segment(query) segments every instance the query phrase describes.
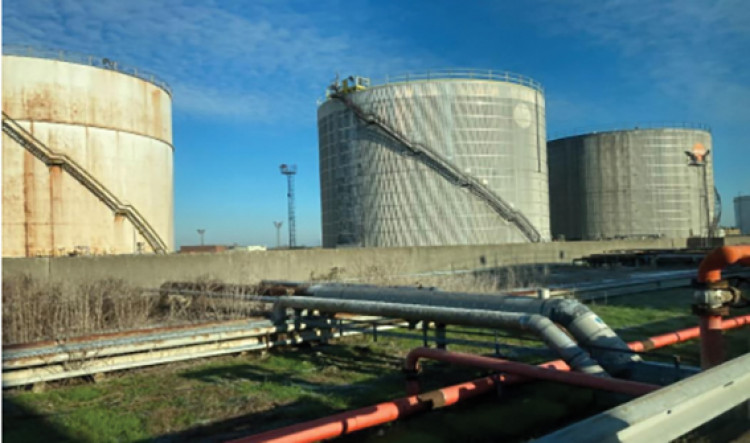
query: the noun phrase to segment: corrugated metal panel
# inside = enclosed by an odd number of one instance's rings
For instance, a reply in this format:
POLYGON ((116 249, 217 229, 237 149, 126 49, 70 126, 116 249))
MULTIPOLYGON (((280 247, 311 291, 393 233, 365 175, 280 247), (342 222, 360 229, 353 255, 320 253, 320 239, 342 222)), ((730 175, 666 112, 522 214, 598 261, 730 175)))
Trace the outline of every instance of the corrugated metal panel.
POLYGON ((572 240, 659 236, 682 238, 690 236, 706 236, 714 213, 713 170, 712 153, 705 157, 704 166, 691 165, 690 154, 698 144, 712 151, 711 133, 703 130, 676 128, 661 128, 597 133, 565 138, 548 142, 551 224, 553 236, 572 240))
MULTIPOLYGON (((327 101, 318 109, 319 128, 323 242, 324 247, 351 246, 371 246, 384 247, 506 243, 527 241, 517 228, 500 217, 485 203, 451 183, 408 155, 397 143, 362 123, 339 102, 327 101)), ((545 240, 549 239, 549 221, 544 100, 542 93, 531 87, 500 81, 457 80, 453 79, 397 83, 374 87, 351 94, 352 100, 366 111, 377 115, 414 142, 426 145, 483 183, 526 215, 545 240)))

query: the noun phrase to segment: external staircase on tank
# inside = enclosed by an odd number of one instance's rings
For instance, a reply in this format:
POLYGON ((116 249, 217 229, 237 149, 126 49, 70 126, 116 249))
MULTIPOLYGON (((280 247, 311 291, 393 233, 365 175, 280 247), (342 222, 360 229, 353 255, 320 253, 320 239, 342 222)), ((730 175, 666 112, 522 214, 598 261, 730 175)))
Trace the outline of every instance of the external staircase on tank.
POLYGON ((405 147, 414 158, 438 174, 451 183, 467 190, 489 206, 502 218, 511 223, 531 242, 540 242, 542 238, 539 232, 524 214, 514 208, 492 190, 480 182, 474 177, 463 172, 455 165, 429 147, 410 140, 377 115, 365 111, 353 101, 349 95, 352 89, 346 88, 339 88, 336 82, 330 89, 328 97, 341 102, 366 124, 375 126, 389 137, 405 147))
POLYGON ((55 152, 35 137, 7 114, 2 112, 2 131, 47 165, 58 165, 75 179, 108 207, 117 215, 121 215, 127 218, 141 234, 155 253, 163 254, 168 252, 168 247, 156 231, 133 205, 122 202, 119 198, 87 171, 67 155, 55 152))

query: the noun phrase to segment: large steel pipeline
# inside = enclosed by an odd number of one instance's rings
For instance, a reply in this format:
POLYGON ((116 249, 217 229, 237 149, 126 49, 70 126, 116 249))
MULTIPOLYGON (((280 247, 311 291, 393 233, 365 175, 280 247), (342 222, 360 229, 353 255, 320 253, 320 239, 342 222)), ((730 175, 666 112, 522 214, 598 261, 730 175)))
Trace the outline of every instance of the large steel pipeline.
POLYGON ((274 307, 274 315, 278 321, 285 318, 287 308, 318 310, 322 312, 338 313, 342 312, 390 317, 419 321, 432 321, 440 323, 500 329, 512 329, 531 332, 539 337, 568 364, 578 372, 607 376, 603 368, 580 346, 548 318, 537 314, 528 314, 437 306, 369 301, 345 300, 303 296, 283 296, 277 298, 274 307))
MULTIPOLYGON (((478 396, 496 389, 498 383, 511 384, 530 380, 525 377, 513 374, 500 374, 481 378, 468 382, 447 387, 421 395, 415 395, 354 410, 253 435, 232 441, 234 443, 285 442, 289 441, 302 442, 310 442, 337 437, 367 428, 391 422, 408 415, 438 407, 451 405, 461 400, 478 396), (437 404, 432 401, 436 398, 441 399, 437 404)), ((652 337, 646 340, 629 342, 628 346, 636 352, 647 346, 651 349, 656 349, 697 338, 698 327, 676 331, 652 337)), ((723 322, 723 328, 730 329, 750 324, 750 315, 728 319, 723 322)), ((539 364, 538 367, 566 371, 570 369, 562 359, 539 364)))
POLYGON ((624 374, 632 363, 641 362, 639 355, 621 351, 628 351, 627 345, 615 332, 584 304, 572 299, 540 299, 523 296, 500 295, 437 291, 412 288, 387 288, 340 285, 317 285, 307 288, 306 293, 318 298, 345 300, 358 300, 413 304, 490 311, 499 311, 510 313, 539 314, 567 329, 582 348, 586 349, 597 362, 609 373, 615 375, 624 374))

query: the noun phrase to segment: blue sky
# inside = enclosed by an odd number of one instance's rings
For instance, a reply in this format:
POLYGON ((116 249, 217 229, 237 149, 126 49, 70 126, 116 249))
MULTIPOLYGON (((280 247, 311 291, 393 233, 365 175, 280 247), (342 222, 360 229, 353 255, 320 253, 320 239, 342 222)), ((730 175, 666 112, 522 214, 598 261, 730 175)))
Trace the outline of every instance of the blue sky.
POLYGON ((92 54, 156 72, 172 86, 174 103, 175 227, 177 245, 198 243, 197 228, 206 228, 206 243, 275 244, 274 220, 283 220, 286 241, 286 181, 277 168, 282 163, 297 163, 297 243, 312 246, 321 244, 316 115, 316 102, 336 73, 377 78, 409 71, 451 67, 466 67, 515 71, 539 80, 546 88, 548 136, 585 129, 653 122, 704 122, 713 128, 716 184, 724 199, 724 224, 733 224, 732 197, 750 192, 750 10, 743 0, 709 1, 670 0, 594 1, 587 0, 471 1, 283 1, 7 0, 3 2, 3 44, 23 44, 92 54))

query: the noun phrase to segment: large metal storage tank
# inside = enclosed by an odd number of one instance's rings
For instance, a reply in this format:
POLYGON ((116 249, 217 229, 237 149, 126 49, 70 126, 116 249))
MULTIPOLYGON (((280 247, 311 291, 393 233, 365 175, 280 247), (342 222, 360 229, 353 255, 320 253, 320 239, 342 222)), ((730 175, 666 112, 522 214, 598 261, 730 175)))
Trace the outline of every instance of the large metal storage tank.
POLYGON ((3 113, 2 244, 3 256, 52 256, 76 253, 109 254, 173 251, 173 154, 170 92, 165 84, 137 70, 128 70, 107 59, 74 56, 68 53, 42 53, 5 47, 2 61, 3 113))
POLYGON ((714 221, 714 192, 712 138, 708 129, 673 127, 623 130, 592 133, 552 140, 548 144, 551 225, 553 237, 571 240, 588 240, 642 237, 660 237, 683 238, 691 236, 707 236, 714 221))
POLYGON ((525 242, 530 238, 477 194, 493 195, 526 220, 539 241, 549 240, 549 220, 544 96, 539 83, 525 77, 489 71, 443 71, 392 78, 382 84, 350 91, 346 96, 365 113, 389 126, 429 155, 416 155, 375 125, 366 123, 341 101, 329 98, 318 108, 323 242, 324 247, 358 246, 379 247, 455 245, 525 242), (454 172, 447 176, 430 167, 428 163, 436 158, 454 172))
POLYGON ((736 224, 742 235, 750 235, 750 194, 745 196, 739 196, 734 198, 734 209, 736 224))

